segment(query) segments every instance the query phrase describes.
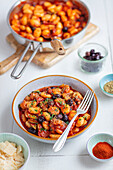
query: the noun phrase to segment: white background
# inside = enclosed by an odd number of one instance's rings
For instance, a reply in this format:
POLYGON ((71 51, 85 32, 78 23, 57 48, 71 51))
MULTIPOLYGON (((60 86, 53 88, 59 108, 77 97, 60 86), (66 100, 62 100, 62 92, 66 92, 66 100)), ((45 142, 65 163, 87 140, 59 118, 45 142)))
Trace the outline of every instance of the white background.
MULTIPOLYGON (((68 170, 85 170, 89 169, 106 170, 113 170, 113 161, 105 163, 99 163, 91 159, 87 152, 86 148, 86 144, 89 137, 96 133, 105 132, 113 134, 113 98, 110 98, 104 95, 99 88, 99 80, 105 75, 113 72, 113 52, 112 48, 113 44, 113 0, 84 0, 90 10, 91 14, 91 22, 99 26, 100 28, 100 32, 88 42, 92 42, 99 43, 105 46, 108 50, 108 54, 106 63, 104 69, 100 73, 92 75, 84 73, 80 70, 78 63, 79 61, 77 51, 73 52, 64 59, 52 67, 48 69, 43 69, 32 63, 31 62, 24 74, 19 80, 14 80, 10 78, 11 69, 5 74, 0 76, 0 132, 12 132, 17 134, 23 137, 28 143, 31 149, 31 155, 30 160, 25 170, 44 170, 42 169, 51 170, 63 169, 68 170), (52 150, 52 145, 48 144, 40 143, 30 138, 22 132, 22 131, 15 123, 12 117, 11 108, 12 101, 14 96, 21 86, 22 86, 29 81, 35 78, 46 75, 50 75, 52 74, 61 74, 73 76, 80 79, 86 83, 94 89, 97 95, 99 103, 99 108, 97 116, 93 124, 85 133, 66 144, 64 148, 59 152, 55 154, 52 150)), ((0 61, 5 59, 9 56, 14 53, 14 49, 6 42, 5 37, 10 33, 9 29, 7 25, 6 19, 8 11, 15 1, 16 0, 0 0, 0 61)))

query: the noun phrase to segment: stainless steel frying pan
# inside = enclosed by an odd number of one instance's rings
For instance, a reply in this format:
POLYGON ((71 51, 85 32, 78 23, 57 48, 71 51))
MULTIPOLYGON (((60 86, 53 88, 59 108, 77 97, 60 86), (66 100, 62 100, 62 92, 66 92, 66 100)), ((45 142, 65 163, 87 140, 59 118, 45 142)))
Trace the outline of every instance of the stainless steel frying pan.
MULTIPOLYGON (((14 68, 11 74, 11 77, 15 79, 17 79, 21 77, 28 64, 32 61, 33 58, 36 54, 39 49, 40 51, 44 48, 48 47, 49 48, 53 47, 54 51, 61 55, 66 53, 65 52, 64 48, 67 49, 72 46, 80 40, 84 35, 87 27, 90 20, 90 13, 88 7, 82 2, 78 0, 70 0, 75 2, 77 2, 76 3, 82 11, 84 11, 85 14, 87 18, 87 23, 85 27, 78 33, 76 35, 69 37, 71 38, 64 39, 60 41, 56 39, 51 40, 53 41, 47 42, 41 42, 30 40, 21 36, 14 31, 11 27, 10 23, 10 19, 13 14, 19 10, 20 9, 14 7, 18 7, 16 6, 20 4, 21 1, 17 1, 11 8, 8 13, 7 19, 8 25, 11 31, 11 32, 15 38, 19 43, 24 45, 26 46, 25 50, 20 58, 18 62, 14 68), (23 59, 28 50, 29 49, 33 50, 33 52, 31 56, 28 61, 27 60, 24 66, 18 75, 15 75, 15 73, 19 65, 23 59)), ((32 0, 28 0, 26 1, 30 1, 32 0)), ((54 0, 51 1, 54 2, 54 0)), ((24 1, 26 0, 22 0, 24 1)))

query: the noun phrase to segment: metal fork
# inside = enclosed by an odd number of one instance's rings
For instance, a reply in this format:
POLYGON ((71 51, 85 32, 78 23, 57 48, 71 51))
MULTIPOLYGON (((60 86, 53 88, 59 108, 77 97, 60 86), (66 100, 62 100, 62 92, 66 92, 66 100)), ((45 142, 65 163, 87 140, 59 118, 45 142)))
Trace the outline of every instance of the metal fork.
POLYGON ((94 96, 94 93, 92 91, 88 90, 85 95, 82 101, 77 110, 77 113, 76 114, 70 122, 67 127, 63 133, 55 143, 53 147, 54 152, 56 152, 62 149, 66 141, 68 134, 73 123, 75 119, 79 114, 83 114, 86 113, 90 106, 94 96))

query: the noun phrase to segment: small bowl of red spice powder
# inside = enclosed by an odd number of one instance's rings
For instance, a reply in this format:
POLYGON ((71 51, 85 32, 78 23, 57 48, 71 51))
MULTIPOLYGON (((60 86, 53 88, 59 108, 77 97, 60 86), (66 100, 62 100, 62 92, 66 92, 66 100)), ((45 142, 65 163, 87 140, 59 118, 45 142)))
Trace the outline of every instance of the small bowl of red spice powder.
POLYGON ((104 133, 101 133, 93 135, 88 141, 87 144, 87 150, 91 157, 96 160, 101 162, 105 162, 109 160, 113 159, 113 136, 109 134, 104 133))

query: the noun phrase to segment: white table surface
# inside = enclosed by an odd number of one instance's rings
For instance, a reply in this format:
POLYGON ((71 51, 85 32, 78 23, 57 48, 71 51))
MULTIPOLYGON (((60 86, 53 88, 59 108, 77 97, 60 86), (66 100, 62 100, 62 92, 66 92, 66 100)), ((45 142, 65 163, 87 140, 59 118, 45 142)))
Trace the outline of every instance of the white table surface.
MULTIPOLYGON (((10 78, 11 69, 5 74, 0 76, 0 132, 12 132, 17 134, 23 137, 28 143, 30 147, 31 151, 31 155, 30 160, 25 170, 44 170, 42 169, 51 170, 63 170, 61 169, 70 170, 86 170, 90 169, 101 170, 113 170, 113 161, 105 163, 99 163, 91 159, 87 152, 86 147, 86 143, 90 136, 96 133, 103 132, 109 133, 113 134, 113 99, 106 96, 100 91, 99 86, 99 80, 106 74, 113 72, 113 53, 112 49, 113 43, 113 7, 113 0, 83 0, 88 6, 91 12, 91 22, 94 23, 100 27, 100 32, 88 42, 93 42, 103 44, 107 48, 109 53, 104 68, 100 73, 92 75, 84 73, 79 69, 77 51, 73 52, 64 59, 52 67, 48 69, 43 69, 31 63, 26 70, 23 76, 18 80, 14 80, 10 78), (86 83, 94 89, 97 95, 99 103, 99 108, 97 116, 93 124, 85 133, 69 142, 65 146, 60 152, 56 153, 52 152, 52 144, 47 144, 41 143, 34 140, 25 135, 21 129, 17 126, 12 117, 11 108, 12 101, 14 96, 21 86, 22 86, 29 81, 35 78, 46 75, 50 75, 53 74, 62 74, 66 75, 73 76, 80 79, 86 83)), ((9 9, 16 0, 6 1, 8 0, 0 0, 1 3, 0 8, 0 62, 6 58, 11 55, 14 51, 6 41, 5 38, 10 31, 7 25, 6 20, 7 14, 9 9)))

